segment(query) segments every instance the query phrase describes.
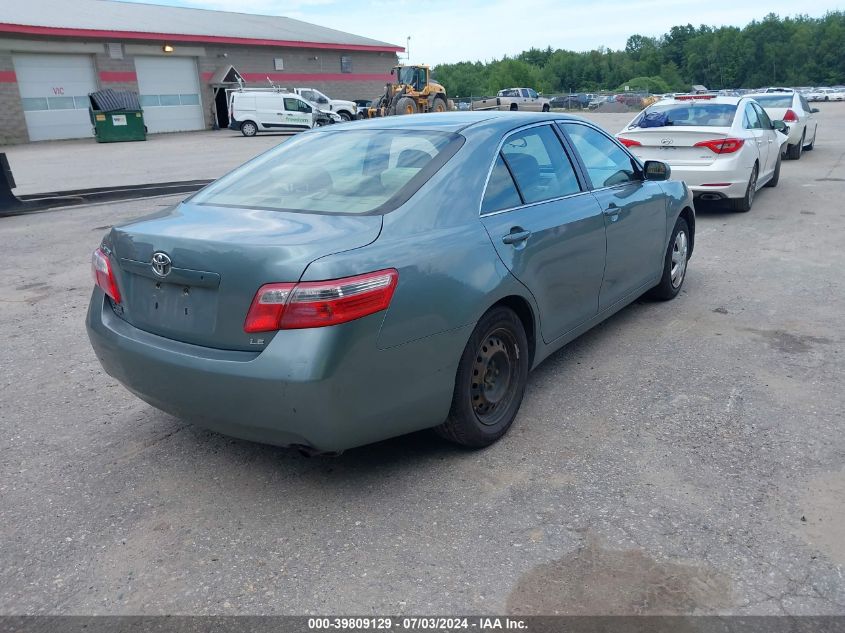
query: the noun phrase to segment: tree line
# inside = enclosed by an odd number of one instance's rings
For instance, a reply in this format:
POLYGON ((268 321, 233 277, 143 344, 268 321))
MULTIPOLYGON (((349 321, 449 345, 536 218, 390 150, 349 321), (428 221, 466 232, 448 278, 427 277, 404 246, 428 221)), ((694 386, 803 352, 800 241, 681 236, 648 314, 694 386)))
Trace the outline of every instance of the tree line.
POLYGON ((532 87, 546 93, 593 92, 602 90, 621 91, 627 85, 632 89, 659 93, 689 90, 692 84, 702 84, 711 89, 732 88, 756 88, 773 85, 800 86, 834 85, 845 81, 845 11, 835 11, 818 18, 803 15, 782 18, 772 13, 743 27, 675 26, 660 37, 649 37, 636 34, 629 37, 624 50, 597 49, 585 52, 533 48, 518 55, 488 62, 463 62, 437 65, 434 70, 435 79, 443 84, 451 96, 490 95, 503 88, 521 86, 532 87))

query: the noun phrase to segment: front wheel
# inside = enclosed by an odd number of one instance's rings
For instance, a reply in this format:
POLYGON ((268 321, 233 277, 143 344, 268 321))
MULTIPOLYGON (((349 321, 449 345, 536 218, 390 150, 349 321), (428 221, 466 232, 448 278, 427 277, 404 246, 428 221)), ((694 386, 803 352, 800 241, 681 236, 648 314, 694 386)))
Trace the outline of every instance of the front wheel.
POLYGON ((743 198, 731 200, 731 208, 736 211, 743 212, 748 212, 752 207, 757 188, 758 166, 755 162, 749 181, 745 195, 743 198))
POLYGON ((343 121, 346 122, 351 121, 353 118, 351 114, 345 111, 340 111, 342 112, 338 112, 338 114, 343 121))
POLYGON ((465 348, 458 367, 450 412, 446 421, 434 429, 438 434, 451 441, 464 446, 478 448, 489 446, 503 436, 513 423, 522 401, 529 369, 529 349, 524 327, 517 314, 507 307, 494 307, 480 319, 465 348))
POLYGON ((787 150, 787 157, 791 160, 797 160, 801 157, 804 145, 806 130, 802 135, 801 139, 797 144, 793 145, 788 145, 787 150))
POLYGON ((781 170, 782 156, 779 155, 773 175, 771 179, 767 182, 765 186, 772 188, 776 187, 779 181, 780 172, 781 170))
POLYGON ((684 281, 689 257, 690 234, 688 224, 684 218, 678 217, 665 255, 663 272, 660 282, 648 293, 651 298, 665 301, 673 299, 680 291, 684 281))
POLYGON ((546 113, 550 111, 550 108, 548 104, 544 104, 542 107, 542 112, 546 113))

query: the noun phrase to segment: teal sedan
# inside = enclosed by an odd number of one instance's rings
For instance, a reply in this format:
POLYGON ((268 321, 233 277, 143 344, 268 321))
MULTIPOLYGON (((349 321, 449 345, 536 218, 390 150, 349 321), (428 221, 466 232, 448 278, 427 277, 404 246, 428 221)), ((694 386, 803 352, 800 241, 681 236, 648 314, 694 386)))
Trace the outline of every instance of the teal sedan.
POLYGON ((461 445, 483 448, 503 436, 517 417, 530 370, 559 348, 644 294, 663 301, 676 297, 682 286, 696 235, 692 196, 683 182, 669 181, 670 168, 660 161, 639 162, 611 134, 577 117, 544 113, 457 112, 378 119, 326 127, 303 133, 231 172, 173 208, 110 230, 91 258, 95 285, 87 317, 89 339, 106 372, 154 407, 224 434, 316 453, 337 451, 428 428, 461 445))

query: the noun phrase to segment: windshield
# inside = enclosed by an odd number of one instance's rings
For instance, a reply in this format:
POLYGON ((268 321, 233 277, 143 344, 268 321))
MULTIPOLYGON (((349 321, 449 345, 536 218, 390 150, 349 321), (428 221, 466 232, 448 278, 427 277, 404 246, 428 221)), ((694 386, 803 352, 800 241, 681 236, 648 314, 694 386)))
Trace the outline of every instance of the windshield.
POLYGON ((287 211, 339 214, 383 213, 391 210, 409 198, 444 163, 461 147, 464 138, 456 134, 409 130, 380 130, 331 131, 303 135, 287 142, 230 173, 197 194, 191 200, 194 204, 287 211))
POLYGON ((781 94, 759 95, 752 98, 764 107, 781 108, 787 108, 792 106, 793 95, 791 94, 781 94))
POLYGON ((683 102, 684 103, 656 104, 648 108, 635 119, 629 127, 695 126, 716 127, 731 127, 738 105, 718 103, 683 102))

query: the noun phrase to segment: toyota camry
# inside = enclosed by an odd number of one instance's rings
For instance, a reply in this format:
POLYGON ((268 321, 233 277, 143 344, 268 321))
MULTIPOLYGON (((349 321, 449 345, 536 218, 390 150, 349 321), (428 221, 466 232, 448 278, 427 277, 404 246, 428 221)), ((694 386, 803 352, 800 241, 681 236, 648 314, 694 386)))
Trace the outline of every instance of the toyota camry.
POLYGON ((316 452, 337 451, 431 427, 453 442, 472 447, 487 446, 505 434, 519 411, 529 371, 559 348, 645 293, 661 300, 673 299, 682 287, 696 234, 692 196, 683 182, 669 181, 670 168, 656 160, 643 163, 598 126, 574 117, 544 113, 455 113, 378 119, 317 129, 300 135, 249 162, 169 210, 111 229, 91 258, 95 287, 86 319, 90 340, 105 370, 147 403, 179 417, 232 436, 316 452))

